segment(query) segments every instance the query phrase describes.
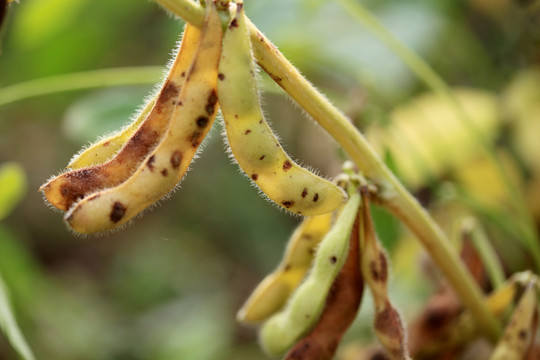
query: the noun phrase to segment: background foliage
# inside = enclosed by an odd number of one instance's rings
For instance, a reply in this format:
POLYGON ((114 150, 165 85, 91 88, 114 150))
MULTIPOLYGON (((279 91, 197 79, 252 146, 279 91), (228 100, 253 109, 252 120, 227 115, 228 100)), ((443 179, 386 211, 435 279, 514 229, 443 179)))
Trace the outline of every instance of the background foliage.
MULTIPOLYGON (((122 231, 98 237, 79 238, 65 229, 60 215, 45 206, 37 189, 52 173, 59 172, 78 149, 105 132, 122 127, 160 80, 159 71, 143 85, 65 92, 27 99, 0 107, 0 164, 14 162, 20 171, 0 184, 0 272, 7 286, 17 320, 38 359, 265 359, 256 344, 254 330, 237 325, 233 316, 256 283, 277 264, 287 238, 298 221, 263 200, 227 157, 217 124, 203 152, 175 194, 122 231)), ((463 190, 483 218, 495 244, 503 244, 505 269, 513 271, 531 267, 530 260, 519 240, 499 233, 504 219, 504 195, 492 215, 486 214, 485 200, 499 197, 500 188, 473 185, 497 183, 489 169, 481 173, 473 145, 460 157, 447 156, 472 140, 455 135, 447 142, 436 141, 435 133, 445 133, 449 110, 436 102, 406 67, 334 2, 317 0, 246 1, 247 14, 300 70, 339 106, 369 137, 402 178, 434 212, 449 234, 456 234, 456 221, 469 214, 454 194, 463 190), (386 140, 393 126, 413 127, 398 132, 398 139, 386 140), (420 118, 411 108, 420 109, 425 123, 417 125, 407 119, 420 118), (434 125, 434 130, 426 131, 426 124, 434 125), (407 146, 394 148, 396 141, 407 146)), ((510 158, 510 170, 519 181, 537 221, 539 217, 540 177, 538 142, 526 137, 540 128, 540 57, 540 12, 528 11, 508 0, 416 1, 367 1, 368 6, 394 35, 425 58, 452 87, 468 87, 464 102, 471 102, 472 114, 486 119, 486 130, 510 158)), ((153 65, 164 69, 183 26, 150 1, 25 0, 11 5, 2 34, 2 53, 0 57, 0 88, 41 77, 102 68, 153 65)), ((265 109, 290 154, 330 176, 337 175, 344 156, 329 138, 307 120, 263 73, 265 109)), ((382 210, 374 209, 379 234, 394 258, 393 298, 407 318, 412 318, 432 288, 420 276, 418 245, 382 210)), ((365 305, 346 342, 371 340, 369 305, 365 305)), ((18 357, 6 338, 0 335, 0 359, 14 359, 18 357)))

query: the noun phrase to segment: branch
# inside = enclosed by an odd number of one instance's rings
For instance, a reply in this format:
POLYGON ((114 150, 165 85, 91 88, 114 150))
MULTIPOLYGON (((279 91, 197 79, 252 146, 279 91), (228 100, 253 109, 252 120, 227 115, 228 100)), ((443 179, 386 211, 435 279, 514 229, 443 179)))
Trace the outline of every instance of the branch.
MULTIPOLYGON (((460 260, 456 252, 440 228, 429 215, 391 172, 352 123, 304 78, 288 61, 281 53, 252 23, 248 21, 254 56, 259 65, 311 116, 339 143, 367 177, 379 185, 383 204, 415 233, 433 260, 437 264, 461 299, 466 308, 470 310, 483 333, 495 342, 501 332, 500 325, 484 304, 481 291, 460 260)), ((198 27, 202 25, 203 9, 190 0, 155 0, 171 12, 198 27)))

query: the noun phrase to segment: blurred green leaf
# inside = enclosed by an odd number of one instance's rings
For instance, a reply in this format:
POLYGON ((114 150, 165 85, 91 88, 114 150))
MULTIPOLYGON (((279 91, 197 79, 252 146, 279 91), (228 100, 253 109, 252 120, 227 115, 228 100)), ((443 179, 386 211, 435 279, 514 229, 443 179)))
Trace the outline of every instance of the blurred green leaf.
POLYGON ((19 202, 23 197, 26 191, 27 183, 25 172, 21 165, 14 162, 8 162, 0 166, 0 220, 6 217, 19 202))
POLYGON ((15 18, 14 28, 14 32, 17 36, 16 41, 20 48, 31 49, 41 46, 52 37, 69 28, 73 27, 81 10, 89 0, 49 0, 47 1, 27 1, 20 9, 15 18))
POLYGON ((0 326, 14 348, 18 353, 22 359, 29 360, 35 359, 33 354, 17 324, 8 299, 8 293, 1 277, 0 278, 0 326))
POLYGON ((13 296, 14 301, 16 307, 20 302, 21 306, 26 306, 35 300, 37 286, 46 285, 44 276, 42 276, 42 270, 36 260, 30 252, 23 238, 19 237, 4 224, 0 223, 0 271, 13 296))

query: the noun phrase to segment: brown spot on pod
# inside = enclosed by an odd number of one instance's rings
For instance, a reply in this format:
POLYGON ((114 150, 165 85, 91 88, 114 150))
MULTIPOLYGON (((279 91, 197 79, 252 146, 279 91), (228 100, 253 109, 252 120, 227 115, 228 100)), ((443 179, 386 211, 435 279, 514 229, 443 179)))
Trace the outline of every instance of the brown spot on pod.
MULTIPOLYGON (((62 196, 67 197, 70 192, 70 186, 68 184, 64 184, 60 186, 60 192, 62 196)), ((46 188, 50 187, 49 183, 46 187, 46 188)))
POLYGON ((177 106, 182 106, 183 105, 182 101, 178 101, 177 106))
POLYGON ((196 123, 199 128, 203 128, 206 127, 209 121, 208 117, 202 116, 201 116, 196 119, 196 123))
POLYGON ((283 171, 287 171, 292 168, 292 165, 290 161, 289 160, 285 160, 287 161, 284 161, 283 166, 283 171))
POLYGON ((284 268, 283 272, 284 270, 285 272, 290 270, 291 266, 290 264, 287 264, 284 268))
POLYGON ((238 119, 239 117, 238 113, 237 115, 236 113, 234 116, 235 119, 238 119))
POLYGON ((126 210, 126 208, 123 204, 119 202, 115 202, 112 207, 110 215, 110 219, 113 223, 117 223, 118 222, 124 217, 126 210))
POLYGON ((263 123, 263 119, 260 119, 259 122, 259 124, 262 124, 263 123))
POLYGON ((252 132, 251 131, 249 128, 248 130, 246 130, 244 134, 247 135, 252 132))
POLYGON ((169 81, 163 88, 160 93, 159 98, 159 100, 163 100, 164 102, 169 100, 172 98, 176 98, 179 94, 179 86, 174 83, 175 82, 169 81))
POLYGON ((179 88, 174 82, 170 81, 165 84, 160 93, 158 99, 155 103, 159 105, 157 107, 156 105, 156 110, 159 114, 163 111, 163 107, 167 106, 167 102, 172 99, 176 98, 179 94, 180 89, 179 88))
POLYGON ((304 198, 307 196, 308 192, 307 188, 304 188, 301 195, 303 199, 304 198))
POLYGON ((181 73, 181 77, 185 77, 186 76, 186 72, 185 71, 181 73))
POLYGON ((197 148, 200 144, 200 138, 203 133, 201 130, 197 130, 193 132, 189 138, 189 140, 194 148, 197 148))
POLYGON ((103 144, 104 147, 108 147, 110 145, 110 141, 107 141, 104 143, 103 144))
MULTIPOLYGON (((101 180, 100 178, 93 176, 92 171, 84 169, 60 175, 65 177, 68 182, 66 182, 60 185, 58 190, 63 198, 62 201, 63 210, 67 211, 67 210, 72 204, 85 196, 92 189, 96 188, 97 183, 101 180)), ((46 190, 51 186, 47 186, 43 189, 46 190)))
POLYGON ((235 19, 237 18, 233 19, 229 27, 230 29, 231 27, 231 29, 239 26, 238 23, 237 19, 235 19))
POLYGON ((404 338, 402 323, 399 315, 397 311, 393 308, 391 304, 387 301, 385 305, 384 310, 376 314, 374 327, 376 331, 387 336, 392 339, 399 341, 404 338))
POLYGON ((146 163, 146 164, 150 171, 153 171, 154 167, 153 163, 155 162, 155 155, 153 155, 149 157, 146 163))
POLYGON ((337 263, 337 257, 335 256, 331 256, 329 259, 331 264, 333 265, 337 263))
POLYGON ((317 193, 316 192, 313 198, 313 202, 317 202, 319 199, 319 194, 317 193))
POLYGON ((216 90, 214 89, 212 89, 207 99, 207 104, 205 105, 205 109, 208 115, 212 115, 214 113, 215 107, 216 104, 218 100, 216 90))
POLYGON ((519 331, 518 336, 521 339, 519 340, 525 341, 527 337, 527 330, 523 330, 523 329, 519 331))
POLYGON ((222 81, 225 79, 225 75, 223 73, 219 73, 218 75, 218 79, 222 81))
POLYGON ((259 159, 259 160, 263 160, 265 157, 265 155, 262 155, 259 159))
POLYGON ((177 169, 180 165, 182 160, 182 153, 179 151, 177 150, 173 152, 170 159, 170 162, 173 168, 177 169))
POLYGON ((255 174, 255 173, 251 175, 251 177, 255 182, 258 178, 258 174, 255 174))
POLYGON ((294 206, 295 202, 293 201, 283 201, 281 204, 287 208, 289 208, 293 206, 294 206))
POLYGON ((377 281, 385 283, 387 281, 388 275, 388 267, 386 258, 385 254, 381 251, 380 253, 379 251, 378 261, 374 260, 373 259, 370 263, 370 268, 371 274, 374 280, 377 281))
POLYGON ((165 167, 164 169, 162 169, 160 173, 161 173, 162 176, 167 177, 168 175, 168 171, 165 167))

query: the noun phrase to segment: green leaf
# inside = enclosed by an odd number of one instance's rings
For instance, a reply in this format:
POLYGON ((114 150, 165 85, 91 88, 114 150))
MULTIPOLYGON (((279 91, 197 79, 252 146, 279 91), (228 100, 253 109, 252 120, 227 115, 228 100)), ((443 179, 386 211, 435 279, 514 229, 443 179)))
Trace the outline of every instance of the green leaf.
POLYGON ((31 1, 25 2, 19 7, 17 16, 14 17, 14 33, 16 36, 16 44, 23 49, 34 49, 39 47, 59 34, 68 29, 72 29, 80 18, 82 11, 89 1, 58 0, 50 0, 48 1, 31 1))
POLYGON ((27 185, 27 181, 24 169, 18 164, 14 162, 10 162, 0 165, 0 221, 7 216, 19 202, 23 197, 26 191, 27 185))
POLYGON ((35 359, 33 354, 17 324, 8 299, 8 293, 5 284, 0 276, 0 327, 5 334, 12 345, 23 360, 31 360, 35 359))

